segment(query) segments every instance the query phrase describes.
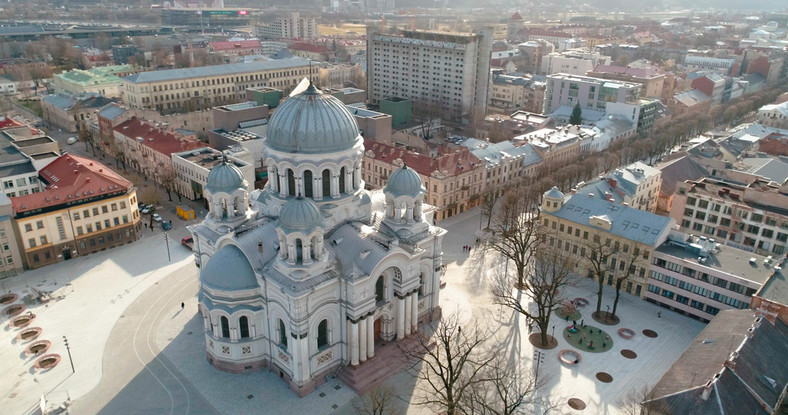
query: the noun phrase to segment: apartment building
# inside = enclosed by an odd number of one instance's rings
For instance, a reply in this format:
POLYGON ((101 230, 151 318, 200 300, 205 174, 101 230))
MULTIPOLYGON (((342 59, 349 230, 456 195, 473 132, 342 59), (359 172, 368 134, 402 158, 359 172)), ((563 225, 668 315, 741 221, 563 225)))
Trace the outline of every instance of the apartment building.
POLYGON ((757 113, 757 122, 763 125, 784 129, 788 129, 788 102, 784 102, 780 104, 771 104, 760 107, 757 113))
POLYGON ((208 147, 204 147, 172 154, 172 162, 175 173, 176 185, 176 192, 192 200, 202 199, 208 175, 212 168, 226 160, 239 168, 247 182, 251 184, 255 182, 254 166, 249 163, 231 155, 208 147))
POLYGON ((365 139, 364 144, 365 149, 362 176, 368 189, 378 189, 384 187, 391 173, 405 164, 420 174, 426 192, 425 201, 437 208, 434 217, 437 220, 443 220, 478 205, 481 201, 481 194, 484 189, 486 170, 484 164, 465 147, 453 152, 443 146, 435 157, 410 151, 403 148, 365 139))
POLYGON ((699 237, 678 232, 672 232, 666 241, 656 249, 653 256, 649 273, 646 300, 702 321, 708 322, 723 309, 749 309, 753 296, 764 284, 774 272, 774 260, 732 247, 722 245, 704 236, 699 237))
POLYGON ((318 38, 318 22, 316 17, 303 17, 297 12, 293 12, 283 16, 277 17, 274 21, 269 24, 256 27, 257 35, 268 38, 281 39, 293 39, 312 40, 318 38))
POLYGON ((24 265, 32 269, 132 242, 137 239, 140 229, 140 219, 137 207, 136 189, 132 183, 98 162, 66 153, 59 157, 40 171, 40 179, 46 187, 44 191, 27 195, 10 198, 13 208, 17 239, 24 265))
POLYGON ((610 56, 601 55, 599 52, 586 49, 571 49, 560 52, 554 52, 542 57, 542 61, 540 74, 547 75, 558 73, 564 73, 572 75, 583 76, 588 72, 593 70, 597 65, 609 65, 611 61, 610 56))
POLYGON ((501 112, 510 113, 517 110, 522 110, 532 112, 541 112, 543 104, 545 89, 545 83, 536 81, 529 77, 506 75, 498 71, 494 71, 492 79, 489 104, 489 110, 500 110, 501 112))
POLYGON ((495 196, 501 196, 504 188, 510 185, 515 181, 522 178, 535 176, 536 172, 542 161, 541 157, 530 143, 517 143, 517 145, 512 141, 504 141, 497 143, 491 143, 487 141, 473 138, 469 138, 459 144, 469 149, 471 153, 484 163, 486 169, 484 186, 485 192, 495 192, 495 196))
MULTIPOLYGON (((134 74, 123 79, 123 101, 129 108, 154 109, 162 113, 179 112, 212 107, 245 99, 245 89, 252 87, 275 87, 289 93, 304 77, 310 77, 310 62, 305 58, 295 58, 199 67, 153 71, 134 74)), ((317 67, 311 69, 313 76, 317 74, 317 67)))
POLYGON ((59 155, 59 146, 55 141, 36 128, 31 127, 13 119, 5 118, 0 121, 0 192, 10 197, 20 196, 32 193, 39 192, 42 188, 38 178, 38 168, 42 167, 59 155))
POLYGON ((567 163, 580 155, 582 135, 583 133, 581 129, 575 126, 568 126, 558 129, 548 128, 544 128, 528 133, 516 136, 512 139, 516 142, 528 143, 532 146, 542 159, 545 164, 556 163, 562 164, 567 163))
POLYGON ((492 48, 492 32, 486 29, 476 33, 455 33, 409 30, 394 34, 381 34, 372 27, 367 27, 367 71, 368 93, 371 104, 378 105, 382 100, 394 97, 409 99, 417 106, 436 108, 443 119, 456 123, 468 122, 472 114, 485 114, 488 100, 490 72, 490 59, 492 48))
POLYGON ((152 123, 134 117, 114 127, 113 134, 116 145, 123 150, 126 163, 131 167, 162 185, 171 186, 175 176, 172 161, 172 154, 188 150, 196 149, 204 146, 193 133, 181 131, 172 131, 163 129, 152 123))
POLYGON ((16 275, 23 270, 23 263, 18 244, 15 236, 14 225, 12 220, 14 213, 10 199, 4 194, 0 192, 0 279, 16 275))
POLYGON ((622 287, 622 291, 644 298, 647 284, 647 275, 655 250, 666 240, 673 223, 672 219, 608 201, 599 196, 579 193, 567 196, 554 187, 544 194, 540 210, 540 223, 548 233, 546 241, 549 245, 564 250, 566 256, 576 262, 575 274, 596 278, 586 258, 595 250, 604 249, 608 252, 614 252, 609 258, 605 283, 612 286, 617 277, 627 272, 625 264, 634 262, 635 268, 622 287))
POLYGON ((574 107, 578 102, 583 110, 592 110, 605 112, 608 103, 632 103, 638 101, 641 84, 630 83, 583 76, 560 74, 547 75, 543 112, 548 114, 553 112, 562 106, 574 107))
POLYGON ((638 83, 642 85, 640 93, 640 97, 657 98, 661 97, 665 82, 665 73, 655 66, 639 67, 622 66, 605 64, 599 64, 585 75, 592 77, 620 81, 628 83, 638 83))
POLYGON ((677 185, 669 215, 681 226, 682 230, 715 239, 718 243, 766 256, 785 254, 788 243, 788 216, 785 211, 788 201, 788 196, 781 192, 779 185, 769 184, 767 180, 757 180, 747 185, 734 183, 712 178, 703 178, 696 181, 688 180, 677 185))
POLYGON ((654 213, 656 209, 661 183, 661 170, 656 169, 641 162, 635 162, 625 167, 616 169, 602 178, 585 184, 578 184, 576 192, 585 194, 592 193, 607 200, 654 213))
POLYGON ((693 55, 686 55, 684 62, 685 69, 688 71, 709 70, 717 72, 721 74, 730 75, 738 75, 735 70, 738 66, 736 59, 732 58, 721 58, 693 55))
POLYGON ((85 127, 96 119, 96 114, 99 109, 112 102, 112 100, 95 93, 90 93, 78 96, 65 93, 57 93, 42 97, 41 104, 43 114, 42 119, 51 125, 73 133, 79 132, 81 128, 85 127))

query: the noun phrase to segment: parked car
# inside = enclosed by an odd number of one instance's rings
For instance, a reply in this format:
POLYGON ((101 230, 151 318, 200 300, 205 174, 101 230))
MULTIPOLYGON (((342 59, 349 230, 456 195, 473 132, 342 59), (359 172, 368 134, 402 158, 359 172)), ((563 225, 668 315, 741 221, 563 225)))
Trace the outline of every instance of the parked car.
POLYGON ((163 221, 161 222, 163 230, 165 230, 166 231, 171 229, 172 227, 171 221, 163 221))
POLYGON ((191 250, 193 250, 193 245, 194 245, 193 241, 193 237, 186 237, 182 239, 182 244, 191 250))
POLYGON ((162 218, 161 217, 158 213, 154 213, 153 216, 154 221, 158 222, 162 222, 162 218))
POLYGON ((67 139, 67 144, 71 145, 75 144, 78 140, 78 138, 76 137, 71 137, 67 139))
POLYGON ((143 214, 148 214, 150 212, 150 208, 148 207, 146 207, 139 211, 143 214))

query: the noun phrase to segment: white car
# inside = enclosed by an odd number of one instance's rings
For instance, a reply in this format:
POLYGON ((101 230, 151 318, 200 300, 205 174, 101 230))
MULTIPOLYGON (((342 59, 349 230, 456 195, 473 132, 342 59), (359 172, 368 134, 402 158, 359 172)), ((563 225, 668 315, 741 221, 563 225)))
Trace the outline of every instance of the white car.
POLYGON ((67 139, 67 143, 70 145, 71 145, 75 144, 78 140, 78 138, 76 137, 71 137, 67 139))
POLYGON ((153 219, 157 222, 161 222, 162 220, 161 216, 157 213, 154 213, 153 215, 153 219))
POLYGON ((150 210, 148 207, 146 207, 139 211, 143 214, 148 214, 150 210))

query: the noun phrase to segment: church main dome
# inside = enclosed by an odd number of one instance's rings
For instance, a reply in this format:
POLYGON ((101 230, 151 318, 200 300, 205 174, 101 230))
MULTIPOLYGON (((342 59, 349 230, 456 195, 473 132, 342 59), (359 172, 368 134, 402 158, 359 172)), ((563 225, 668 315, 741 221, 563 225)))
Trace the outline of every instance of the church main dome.
POLYGON ((228 163, 225 157, 221 164, 214 166, 210 171, 206 183, 206 189, 214 193, 224 192, 230 194, 236 190, 247 187, 243 174, 238 167, 231 163, 228 163))
POLYGON ((266 144, 274 150, 286 152, 311 153, 326 153, 346 150, 355 146, 360 134, 356 120, 343 103, 339 99, 321 92, 311 84, 305 91, 288 99, 275 110, 268 124, 266 144))

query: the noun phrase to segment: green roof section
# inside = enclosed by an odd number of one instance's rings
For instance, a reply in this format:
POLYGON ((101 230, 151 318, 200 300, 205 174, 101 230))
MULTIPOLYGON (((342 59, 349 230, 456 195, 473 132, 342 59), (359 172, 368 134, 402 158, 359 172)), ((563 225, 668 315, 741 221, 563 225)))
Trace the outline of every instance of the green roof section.
POLYGON ((83 86, 99 85, 106 84, 122 84, 122 79, 115 74, 127 74, 133 71, 131 65, 115 65, 111 66, 97 67, 86 70, 77 69, 54 75, 66 81, 83 86))

